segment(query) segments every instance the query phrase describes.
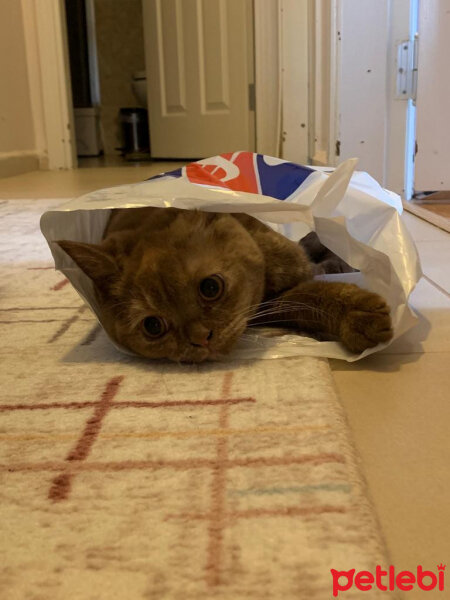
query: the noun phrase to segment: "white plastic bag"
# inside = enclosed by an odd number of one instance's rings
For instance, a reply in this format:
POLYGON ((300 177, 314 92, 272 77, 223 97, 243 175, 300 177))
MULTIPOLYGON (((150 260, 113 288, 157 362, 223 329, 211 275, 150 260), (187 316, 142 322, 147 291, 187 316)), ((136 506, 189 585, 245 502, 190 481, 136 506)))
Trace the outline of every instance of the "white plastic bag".
MULTIPOLYGON (((64 239, 100 244, 111 209, 150 206, 221 212, 244 212, 259 219, 292 240, 297 241, 311 230, 315 230, 321 242, 359 272, 321 276, 322 279, 355 283, 384 297, 390 306, 395 340, 414 325, 416 318, 408 305, 408 298, 422 274, 416 248, 401 219, 402 206, 399 196, 382 188, 366 172, 354 172, 357 159, 348 159, 336 169, 318 169, 297 166, 282 160, 249 153, 237 153, 207 159, 192 164, 179 171, 135 184, 119 186, 92 192, 44 214, 41 219, 41 229, 54 256, 56 268, 62 271, 100 320, 99 311, 91 281, 54 241, 64 239), (237 187, 236 164, 245 160, 257 170, 259 164, 260 177, 251 184, 264 191, 263 173, 291 169, 299 182, 298 174, 303 170, 308 174, 283 201, 260 193, 229 189, 228 182, 237 187)), ((331 357, 353 361, 386 347, 391 341, 366 350, 359 355, 353 354, 337 342, 322 342, 295 334, 273 336, 251 328, 229 358, 275 358, 300 355, 331 357)), ((269 176, 270 190, 273 186, 269 176)))

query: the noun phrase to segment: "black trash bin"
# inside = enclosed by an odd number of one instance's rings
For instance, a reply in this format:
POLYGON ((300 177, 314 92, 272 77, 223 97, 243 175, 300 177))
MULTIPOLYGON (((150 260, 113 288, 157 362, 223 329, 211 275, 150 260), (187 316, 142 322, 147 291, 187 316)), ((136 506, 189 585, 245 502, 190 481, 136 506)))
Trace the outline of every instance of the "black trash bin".
POLYGON ((122 149, 124 157, 128 160, 141 160, 144 158, 149 158, 150 148, 148 122, 148 113, 146 109, 142 108, 120 108, 120 119, 122 131, 123 143, 122 149))

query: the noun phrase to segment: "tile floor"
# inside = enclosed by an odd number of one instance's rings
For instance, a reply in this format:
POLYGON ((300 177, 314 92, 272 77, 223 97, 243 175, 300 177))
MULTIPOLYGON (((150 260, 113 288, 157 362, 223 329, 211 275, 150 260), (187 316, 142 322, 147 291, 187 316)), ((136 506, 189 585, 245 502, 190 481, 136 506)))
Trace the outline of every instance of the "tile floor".
MULTIPOLYGON (((369 491, 375 505, 393 564, 399 569, 415 570, 418 564, 435 571, 437 564, 450 560, 450 247, 450 234, 410 214, 404 213, 404 220, 416 243, 423 263, 424 277, 412 294, 411 303, 419 315, 419 324, 383 352, 351 365, 334 359, 331 363, 336 385, 345 408, 366 477, 369 491)), ((95 189, 142 180, 156 173, 177 168, 180 164, 157 162, 138 166, 105 167, 53 172, 34 172, 0 180, 0 198, 56 198, 72 197, 95 189)), ((443 598, 443 593, 413 591, 403 593, 408 600, 443 598)))
POLYGON ((18 176, 0 179, 0 198, 68 198, 78 196, 100 188, 109 187, 142 181, 155 174, 176 169, 185 164, 172 161, 157 161, 146 163, 124 163, 120 166, 96 168, 85 168, 72 170, 42 171, 29 172, 18 176))
MULTIPOLYGON (((450 234, 405 212, 403 218, 416 243, 421 258, 424 275, 409 300, 419 316, 419 324, 382 352, 357 363, 349 364, 334 360, 331 364, 336 385, 347 415, 369 488, 390 553, 392 562, 398 569, 414 570, 417 565, 436 570, 436 565, 450 558, 450 293, 450 234)), ((443 593, 419 591, 403 592, 404 599, 443 598, 443 593)))

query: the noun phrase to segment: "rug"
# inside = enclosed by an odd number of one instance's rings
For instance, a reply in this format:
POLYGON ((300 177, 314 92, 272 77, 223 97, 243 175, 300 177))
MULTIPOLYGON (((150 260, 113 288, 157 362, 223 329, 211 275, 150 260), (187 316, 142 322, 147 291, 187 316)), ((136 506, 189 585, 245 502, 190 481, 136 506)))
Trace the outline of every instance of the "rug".
MULTIPOLYGON (((194 365, 156 364, 119 353, 63 276, 52 268, 52 259, 38 228, 39 215, 62 201, 0 201, 1 279, 0 318, 2 371, 0 409, 0 597, 9 600, 46 600, 267 599, 326 600, 333 597, 331 570, 375 570, 376 564, 388 564, 376 518, 367 496, 326 359, 303 357, 286 359, 194 365)), ((338 597, 359 599, 361 592, 353 587, 338 597)), ((374 590, 363 595, 370 598, 391 596, 374 590)))

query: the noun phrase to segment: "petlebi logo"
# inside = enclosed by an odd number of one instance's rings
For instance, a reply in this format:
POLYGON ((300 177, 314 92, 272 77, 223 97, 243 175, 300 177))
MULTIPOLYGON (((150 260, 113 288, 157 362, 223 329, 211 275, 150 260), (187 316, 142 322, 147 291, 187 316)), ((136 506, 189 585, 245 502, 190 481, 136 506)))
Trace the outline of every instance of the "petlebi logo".
POLYGON ((353 587, 361 591, 368 591, 374 588, 383 591, 392 591, 396 590, 409 591, 416 588, 426 591, 436 590, 444 591, 444 581, 446 565, 441 564, 437 566, 437 572, 426 570, 419 564, 415 572, 409 571, 401 571, 397 573, 394 566, 389 566, 387 570, 383 570, 381 566, 377 565, 374 573, 367 571, 362 571, 356 572, 355 568, 347 571, 339 571, 331 569, 333 593, 333 597, 345 597, 345 592, 353 587))

